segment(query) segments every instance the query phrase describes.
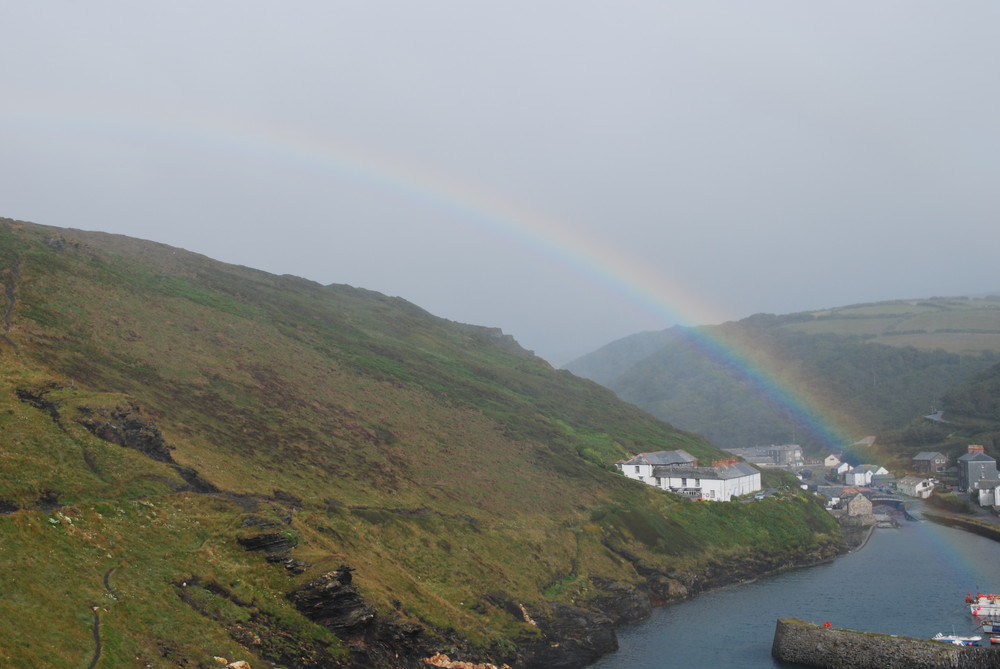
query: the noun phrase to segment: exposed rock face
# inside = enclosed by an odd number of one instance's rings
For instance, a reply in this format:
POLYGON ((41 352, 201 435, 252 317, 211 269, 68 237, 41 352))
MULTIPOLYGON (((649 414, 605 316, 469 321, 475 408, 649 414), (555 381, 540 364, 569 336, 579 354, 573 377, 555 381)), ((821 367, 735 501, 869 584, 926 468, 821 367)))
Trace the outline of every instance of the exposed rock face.
POLYGON ((158 429, 152 422, 142 418, 139 408, 131 403, 108 409, 95 409, 91 407, 80 407, 75 421, 103 440, 138 451, 150 458, 164 463, 174 463, 170 450, 158 429))
POLYGON ((335 632, 338 636, 363 632, 374 623, 377 611, 366 603, 357 588, 352 583, 352 567, 342 564, 337 570, 328 572, 288 596, 298 610, 311 620, 335 632))
POLYGON ((594 578, 590 580, 594 586, 607 594, 591 600, 591 608, 595 608, 610 619, 614 627, 619 627, 639 622, 651 616, 653 604, 649 594, 625 583, 620 583, 603 579, 594 578))
POLYGON ((172 448, 165 441, 159 430, 152 421, 143 417, 138 406, 131 402, 118 405, 111 409, 82 406, 77 408, 77 415, 74 420, 99 438, 122 447, 133 449, 154 460, 170 464, 181 478, 189 485, 191 490, 201 493, 216 493, 220 490, 213 484, 203 478, 194 468, 176 463, 170 452, 172 448))
POLYGON ((292 573, 303 573, 307 566, 305 562, 292 558, 289 553, 294 549, 298 542, 294 534, 279 532, 270 532, 236 539, 245 551, 255 551, 264 553, 266 561, 283 564, 292 573))
POLYGON ((0 499, 0 514, 7 514, 15 512, 19 510, 18 505, 12 501, 0 499))
POLYGON ((352 581, 353 568, 342 564, 338 569, 324 574, 288 595, 298 610, 311 620, 333 631, 352 652, 347 666, 359 669, 376 667, 418 669, 425 667, 419 660, 432 654, 422 627, 380 616, 365 600, 352 581))
POLYGON ((553 604, 546 613, 533 615, 544 637, 538 642, 524 649, 514 666, 526 669, 576 669, 594 661, 603 655, 617 650, 618 644, 612 620, 603 614, 568 605, 553 604))

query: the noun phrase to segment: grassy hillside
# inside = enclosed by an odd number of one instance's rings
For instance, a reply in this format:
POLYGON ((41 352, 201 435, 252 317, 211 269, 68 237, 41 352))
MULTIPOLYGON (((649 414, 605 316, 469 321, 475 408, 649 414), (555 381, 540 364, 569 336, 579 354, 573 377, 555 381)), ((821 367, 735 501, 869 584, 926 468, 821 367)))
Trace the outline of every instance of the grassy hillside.
MULTIPOLYGON (((994 300, 934 300, 917 303, 886 303, 788 316, 757 315, 738 322, 700 328, 701 333, 674 327, 656 351, 608 373, 608 360, 629 359, 622 353, 598 352, 567 367, 574 372, 599 380, 623 398, 676 425, 702 434, 724 448, 795 442, 818 446, 807 425, 798 422, 787 408, 768 399, 736 369, 705 352, 699 341, 702 334, 718 342, 723 348, 736 350, 754 365, 776 375, 789 390, 808 395, 828 419, 845 428, 854 438, 907 425, 913 418, 939 407, 943 393, 997 361, 998 351, 988 346, 974 352, 951 352, 937 345, 957 349, 993 328, 1000 332, 1000 313, 994 300)), ((608 348, 628 345, 625 340, 608 348)))
POLYGON ((849 306, 822 310, 797 315, 784 327, 809 334, 830 334, 862 337, 865 341, 899 347, 912 347, 926 351, 942 350, 950 353, 975 354, 985 351, 1000 353, 1000 294, 986 297, 937 297, 915 300, 902 300, 849 306))
POLYGON ((936 451, 947 454, 953 461, 967 452, 968 444, 984 445, 987 453, 995 458, 1000 458, 1000 365, 994 365, 945 393, 942 399, 942 420, 916 419, 901 429, 890 431, 880 436, 884 460, 893 464, 900 469, 909 469, 912 456, 921 451, 936 451))
POLYGON ((496 331, 445 321, 399 299, 347 286, 327 286, 230 265, 150 242, 0 219, 0 538, 0 616, 7 626, 0 667, 86 667, 100 647, 100 666, 213 666, 213 656, 248 660, 252 666, 419 666, 419 655, 454 647, 468 659, 504 661, 516 666, 557 666, 573 648, 581 651, 563 667, 609 649, 558 627, 561 617, 603 626, 621 601, 684 596, 710 584, 830 554, 841 546, 834 525, 813 502, 796 496, 751 505, 694 503, 624 479, 608 463, 637 451, 682 447, 706 461, 720 454, 708 441, 658 421, 594 383, 552 369, 496 331))

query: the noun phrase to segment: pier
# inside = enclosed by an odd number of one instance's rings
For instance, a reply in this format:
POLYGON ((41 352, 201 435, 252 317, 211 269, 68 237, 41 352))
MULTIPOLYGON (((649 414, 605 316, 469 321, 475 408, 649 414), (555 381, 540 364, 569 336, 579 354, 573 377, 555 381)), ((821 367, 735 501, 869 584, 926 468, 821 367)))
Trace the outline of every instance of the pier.
POLYGON ((777 620, 772 647, 772 656, 777 660, 827 669, 957 669, 987 669, 1000 668, 1000 650, 992 647, 964 646, 907 637, 827 627, 786 618, 777 620))

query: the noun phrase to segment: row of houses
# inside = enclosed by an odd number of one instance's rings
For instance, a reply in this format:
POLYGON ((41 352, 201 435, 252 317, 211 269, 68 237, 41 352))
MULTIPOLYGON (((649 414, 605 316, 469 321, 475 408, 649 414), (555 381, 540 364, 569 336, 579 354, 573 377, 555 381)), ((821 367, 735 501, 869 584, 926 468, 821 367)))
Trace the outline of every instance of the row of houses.
POLYGON ((847 462, 840 462, 837 466, 833 468, 842 481, 848 486, 867 487, 877 483, 889 476, 889 471, 883 467, 871 464, 862 464, 854 466, 847 462))
POLYGON ((760 472, 749 464, 730 458, 713 461, 711 466, 699 466, 697 458, 683 450, 641 453, 628 460, 622 460, 616 463, 617 468, 628 477, 662 489, 693 498, 716 501, 729 501, 734 497, 748 495, 761 490, 760 472))
POLYGON ((758 466, 767 467, 800 467, 806 464, 801 446, 797 444, 785 444, 783 445, 757 446, 748 448, 727 449, 729 453, 741 458, 748 463, 758 466))

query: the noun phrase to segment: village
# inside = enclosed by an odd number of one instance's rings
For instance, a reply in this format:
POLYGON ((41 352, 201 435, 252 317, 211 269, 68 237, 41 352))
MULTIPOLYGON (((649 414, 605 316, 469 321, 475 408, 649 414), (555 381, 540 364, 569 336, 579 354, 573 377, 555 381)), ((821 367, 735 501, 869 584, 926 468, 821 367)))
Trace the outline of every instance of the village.
MULTIPOLYGON (((902 509, 903 498, 928 499, 936 489, 956 490, 973 505, 993 510, 1000 505, 1000 477, 995 459, 986 454, 983 445, 968 445, 967 452, 953 461, 940 452, 921 452, 912 457, 910 467, 904 476, 896 477, 883 467, 872 464, 852 465, 837 454, 829 454, 820 461, 808 461, 797 443, 728 450, 732 457, 715 460, 708 466, 702 466, 695 457, 683 450, 646 452, 614 464, 627 477, 688 498, 706 501, 760 500, 776 492, 762 488, 761 469, 784 469, 795 475, 801 488, 824 498, 828 509, 843 525, 864 528, 877 524, 891 525, 896 522, 892 515, 873 511, 880 505, 902 509)), ((872 445, 874 438, 870 437, 852 446, 872 445)))

